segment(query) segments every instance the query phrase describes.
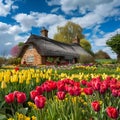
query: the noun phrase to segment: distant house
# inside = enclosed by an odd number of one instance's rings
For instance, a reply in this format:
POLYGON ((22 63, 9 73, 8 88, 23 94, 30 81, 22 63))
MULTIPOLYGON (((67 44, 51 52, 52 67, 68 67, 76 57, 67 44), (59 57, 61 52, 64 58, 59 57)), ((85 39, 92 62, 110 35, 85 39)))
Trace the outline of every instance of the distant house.
POLYGON ((82 55, 88 56, 88 60, 91 55, 84 50, 79 44, 79 39, 77 38, 74 39, 72 44, 68 44, 56 41, 52 39, 48 38, 48 32, 45 28, 41 30, 41 36, 34 35, 32 34, 25 43, 21 50, 18 56, 22 58, 21 63, 22 64, 26 63, 27 64, 33 65, 48 64, 62 64, 73 63, 77 63, 79 58, 81 54, 82 55))

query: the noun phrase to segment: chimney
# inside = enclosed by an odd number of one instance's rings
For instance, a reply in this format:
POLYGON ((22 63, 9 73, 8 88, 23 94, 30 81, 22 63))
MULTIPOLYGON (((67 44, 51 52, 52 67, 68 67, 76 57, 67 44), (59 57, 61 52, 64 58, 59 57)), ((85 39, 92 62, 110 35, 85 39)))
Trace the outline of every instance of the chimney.
POLYGON ((76 44, 80 44, 80 40, 78 36, 79 35, 76 35, 72 42, 72 43, 76 44))
POLYGON ((41 31, 41 35, 44 37, 48 37, 48 31, 44 26, 41 31))

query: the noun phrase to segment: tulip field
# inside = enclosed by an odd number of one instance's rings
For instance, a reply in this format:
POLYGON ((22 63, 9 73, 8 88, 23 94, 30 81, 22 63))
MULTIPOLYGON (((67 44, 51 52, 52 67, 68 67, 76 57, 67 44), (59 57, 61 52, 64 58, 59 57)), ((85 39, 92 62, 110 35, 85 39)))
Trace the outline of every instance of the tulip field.
POLYGON ((20 67, 5 69, 0 69, 0 120, 120 120, 120 67, 110 68, 105 68, 101 67, 101 68, 94 66, 89 66, 76 65, 68 67, 50 67, 28 68, 18 68, 20 67))

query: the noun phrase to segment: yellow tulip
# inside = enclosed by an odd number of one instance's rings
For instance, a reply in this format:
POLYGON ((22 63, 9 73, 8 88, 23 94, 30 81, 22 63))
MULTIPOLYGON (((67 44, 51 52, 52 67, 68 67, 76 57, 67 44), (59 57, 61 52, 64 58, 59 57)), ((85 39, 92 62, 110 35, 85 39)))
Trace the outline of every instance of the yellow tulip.
POLYGON ((2 81, 1 84, 1 88, 3 89, 7 88, 6 82, 4 81, 2 81))

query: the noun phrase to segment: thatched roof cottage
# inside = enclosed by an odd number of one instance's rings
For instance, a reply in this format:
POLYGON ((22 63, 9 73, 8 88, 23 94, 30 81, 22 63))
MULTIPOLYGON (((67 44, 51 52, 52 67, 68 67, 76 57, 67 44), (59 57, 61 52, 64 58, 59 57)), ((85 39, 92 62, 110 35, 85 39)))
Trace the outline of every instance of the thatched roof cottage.
POLYGON ((48 38, 48 32, 45 28, 41 30, 41 36, 39 36, 31 34, 31 35, 25 43, 21 50, 18 56, 22 58, 21 63, 22 65, 25 62, 27 64, 33 65, 48 64, 46 63, 50 62, 54 64, 59 63, 57 64, 68 63, 76 63, 78 62, 78 58, 82 55, 88 56, 88 60, 92 56, 88 53, 81 47, 79 43, 79 39, 77 38, 74 39, 72 44, 68 44, 56 41, 52 39, 48 38))

